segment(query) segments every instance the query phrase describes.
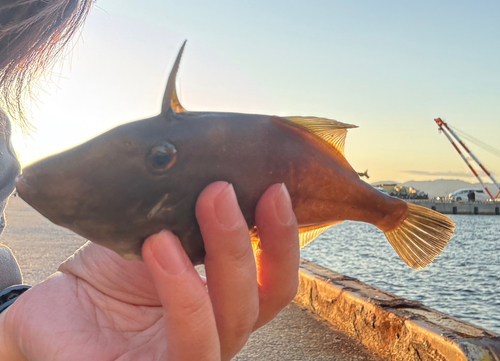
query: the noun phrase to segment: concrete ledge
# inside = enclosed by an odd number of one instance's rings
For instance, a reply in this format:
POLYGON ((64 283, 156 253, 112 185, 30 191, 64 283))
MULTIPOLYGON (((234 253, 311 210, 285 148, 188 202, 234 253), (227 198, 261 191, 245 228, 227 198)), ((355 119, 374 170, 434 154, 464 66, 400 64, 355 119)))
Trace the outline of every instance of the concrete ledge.
POLYGON ((408 361, 444 360, 455 361, 469 360, 486 361, 500 361, 500 335, 477 327, 426 307, 420 303, 404 299, 367 285, 353 278, 342 275, 305 260, 301 260, 299 288, 295 301, 311 310, 354 338, 387 360, 408 361))

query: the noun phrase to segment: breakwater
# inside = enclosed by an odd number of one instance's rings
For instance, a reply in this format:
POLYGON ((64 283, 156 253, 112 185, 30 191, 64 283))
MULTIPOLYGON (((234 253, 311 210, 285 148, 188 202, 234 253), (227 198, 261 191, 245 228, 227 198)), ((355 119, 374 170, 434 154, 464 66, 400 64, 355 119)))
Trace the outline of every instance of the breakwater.
POLYGON ((474 215, 500 215, 500 202, 457 202, 443 201, 421 200, 407 200, 407 202, 417 204, 444 214, 474 215))
POLYGON ((480 328, 424 306, 418 302, 408 300, 385 292, 354 279, 324 268, 312 262, 301 260, 299 291, 295 299, 299 303, 308 308, 365 345, 386 360, 397 361, 421 361, 425 360, 454 361, 491 361, 500 359, 500 335, 480 328))
POLYGON ((401 260, 380 230, 369 224, 358 222, 343 222, 324 233, 301 252, 302 257, 342 274, 356 278, 363 282, 404 298, 414 300, 439 311, 500 334, 500 246, 500 216, 491 216, 449 215, 456 225, 455 234, 443 252, 433 263, 423 270, 417 271, 410 268, 401 260))

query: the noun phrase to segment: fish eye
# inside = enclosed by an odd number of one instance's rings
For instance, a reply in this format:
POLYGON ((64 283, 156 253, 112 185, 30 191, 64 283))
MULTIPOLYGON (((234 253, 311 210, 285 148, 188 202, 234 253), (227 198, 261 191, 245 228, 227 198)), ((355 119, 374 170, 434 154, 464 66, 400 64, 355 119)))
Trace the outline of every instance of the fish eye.
POLYGON ((147 163, 151 170, 155 173, 161 173, 166 171, 172 167, 175 163, 177 159, 177 151, 174 145, 167 142, 163 142, 155 146, 150 150, 147 156, 147 163))

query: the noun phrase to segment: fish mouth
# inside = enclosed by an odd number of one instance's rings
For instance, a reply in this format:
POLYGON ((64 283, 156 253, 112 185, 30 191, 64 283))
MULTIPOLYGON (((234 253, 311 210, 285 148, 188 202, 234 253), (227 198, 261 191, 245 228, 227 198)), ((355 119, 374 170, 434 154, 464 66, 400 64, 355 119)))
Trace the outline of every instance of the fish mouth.
POLYGON ((50 190, 43 186, 47 183, 42 181, 40 177, 34 174, 26 174, 25 172, 15 177, 15 185, 19 196, 32 207, 46 217, 52 220, 50 216, 60 211, 60 207, 58 206, 61 202, 55 196, 51 194, 50 190))
POLYGON ((15 186, 20 197, 22 198, 29 203, 28 198, 32 195, 33 195, 35 191, 34 188, 29 185, 28 181, 24 175, 22 174, 21 174, 15 177, 15 186))

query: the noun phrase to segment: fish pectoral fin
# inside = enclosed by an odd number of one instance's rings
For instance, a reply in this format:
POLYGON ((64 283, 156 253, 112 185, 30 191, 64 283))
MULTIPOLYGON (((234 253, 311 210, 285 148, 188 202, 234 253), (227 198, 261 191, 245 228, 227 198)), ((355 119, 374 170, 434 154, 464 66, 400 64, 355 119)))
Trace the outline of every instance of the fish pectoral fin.
POLYGON ((345 139, 347 134, 347 129, 352 128, 356 128, 357 126, 350 124, 342 123, 335 120, 315 117, 283 117, 287 120, 304 128, 311 133, 319 137, 327 142, 332 146, 340 153, 344 156, 345 139))
MULTIPOLYGON (((319 224, 301 227, 299 227, 299 243, 300 249, 302 249, 313 241, 324 232, 331 227, 336 224, 341 223, 341 221, 336 222, 325 224, 319 224)), ((254 252, 262 247, 260 245, 260 240, 257 227, 254 227, 249 231, 251 239, 254 252)))
POLYGON ((435 211, 412 203, 408 203, 409 213, 408 217, 394 231, 384 232, 387 238, 398 254, 407 265, 415 269, 422 269, 431 263, 441 253, 448 243, 454 233, 454 222, 447 217, 435 211))

